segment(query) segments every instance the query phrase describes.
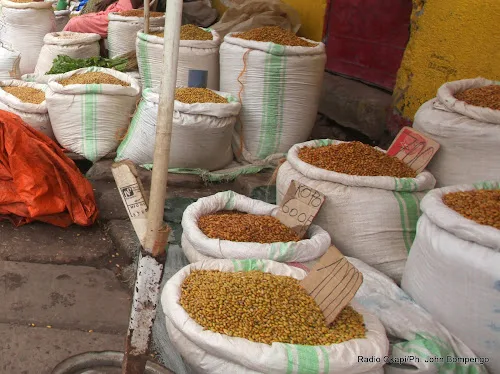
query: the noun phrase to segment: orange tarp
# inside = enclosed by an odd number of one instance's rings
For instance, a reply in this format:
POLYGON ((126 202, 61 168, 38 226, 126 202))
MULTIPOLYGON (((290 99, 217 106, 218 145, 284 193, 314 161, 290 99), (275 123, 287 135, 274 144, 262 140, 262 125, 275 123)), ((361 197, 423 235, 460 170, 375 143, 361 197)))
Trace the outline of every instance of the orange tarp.
POLYGON ((94 224, 98 214, 92 186, 88 180, 83 176, 72 160, 65 156, 61 148, 50 138, 26 125, 18 115, 0 110, 0 219, 9 219, 17 226, 34 221, 40 221, 63 227, 67 227, 73 223, 83 226, 94 224))

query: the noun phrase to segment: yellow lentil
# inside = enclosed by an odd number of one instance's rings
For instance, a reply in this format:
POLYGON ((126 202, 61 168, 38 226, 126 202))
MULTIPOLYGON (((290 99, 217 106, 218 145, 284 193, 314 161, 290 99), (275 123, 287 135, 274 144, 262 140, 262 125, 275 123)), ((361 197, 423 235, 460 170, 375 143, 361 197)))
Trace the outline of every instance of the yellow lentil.
POLYGON ((200 217, 198 221, 198 226, 203 233, 210 238, 240 242, 270 243, 283 242, 299 241, 300 239, 295 232, 274 217, 265 215, 259 215, 228 211, 222 211, 214 214, 211 214, 200 217))
POLYGON ((58 81, 61 85, 65 86, 73 84, 108 84, 126 86, 130 86, 130 84, 126 82, 120 80, 109 74, 104 73, 100 72, 87 72, 89 73, 76 74, 68 78, 58 81))
POLYGON ((462 215, 462 216, 479 224, 493 227, 500 230, 500 190, 473 190, 471 191, 449 193, 443 196, 443 202, 451 209, 462 215))
POLYGON ((318 44, 311 43, 297 36, 293 33, 282 28, 278 26, 265 26, 259 28, 253 29, 245 32, 233 34, 233 37, 239 38, 247 40, 257 41, 264 42, 273 42, 271 43, 287 46, 292 46, 313 47, 318 44))
POLYGON ((300 285, 299 281, 291 277, 275 275, 258 271, 240 272, 224 272, 208 270, 193 271, 184 281, 182 285, 180 304, 193 319, 205 329, 230 336, 244 338, 251 341, 269 344, 276 342, 305 345, 328 345, 341 343, 353 339, 366 337, 366 330, 362 316, 348 305, 339 315, 331 326, 327 326, 322 312, 316 302, 300 285))
POLYGON ((16 97, 23 102, 28 103, 37 104, 41 104, 45 99, 45 93, 41 90, 29 87, 4 86, 1 88, 6 92, 16 97))
MULTIPOLYGON (((121 16, 126 17, 144 17, 144 10, 127 10, 117 13, 121 16)), ((156 17, 160 17, 164 16, 164 13, 160 12, 150 12, 150 17, 154 18, 156 17)))
POLYGON ((305 147, 300 150, 298 157, 303 161, 319 168, 340 173, 359 176, 388 176, 400 178, 412 178, 416 177, 416 172, 403 162, 395 157, 389 156, 383 152, 375 148, 360 142, 348 142, 314 148, 312 147, 305 147))
MULTIPOLYGON (((191 24, 181 26, 180 40, 213 40, 212 32, 206 31, 201 28, 191 24)), ((155 32, 157 33, 152 33, 152 35, 164 38, 164 32, 155 32)))
POLYGON ((175 96, 175 100, 185 103, 191 104, 198 103, 228 103, 227 99, 206 88, 182 87, 176 89, 175 96))
POLYGON ((459 93, 454 96, 459 100, 467 103, 467 104, 476 106, 480 107, 484 107, 496 110, 500 110, 500 85, 490 85, 482 87, 469 89, 459 93))

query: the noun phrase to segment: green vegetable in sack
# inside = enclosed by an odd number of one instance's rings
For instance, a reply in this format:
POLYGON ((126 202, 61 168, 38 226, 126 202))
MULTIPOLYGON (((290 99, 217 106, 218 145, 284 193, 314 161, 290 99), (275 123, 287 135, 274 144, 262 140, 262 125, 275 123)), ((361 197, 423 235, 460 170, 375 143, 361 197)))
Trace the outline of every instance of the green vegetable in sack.
POLYGON ((113 69, 119 71, 124 71, 126 68, 128 63, 128 59, 119 57, 112 59, 105 58, 101 57, 95 57, 83 59, 74 59, 68 56, 60 55, 53 61, 53 65, 47 75, 60 74, 67 73, 67 72, 83 68, 92 67, 99 67, 113 69))

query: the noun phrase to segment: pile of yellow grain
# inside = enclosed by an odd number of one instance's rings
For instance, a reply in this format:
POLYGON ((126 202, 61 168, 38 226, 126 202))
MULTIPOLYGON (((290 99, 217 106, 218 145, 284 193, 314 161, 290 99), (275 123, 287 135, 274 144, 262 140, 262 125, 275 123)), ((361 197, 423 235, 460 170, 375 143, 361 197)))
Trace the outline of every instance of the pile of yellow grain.
MULTIPOLYGON (((144 17, 144 10, 126 10, 128 11, 124 11, 117 13, 121 16, 126 17, 144 17)), ((160 17, 164 16, 164 13, 160 12, 150 12, 150 17, 154 18, 156 17, 160 17)))
POLYGON ((311 43, 297 36, 293 33, 278 26, 266 26, 239 33, 233 34, 233 37, 239 38, 247 40, 265 42, 270 42, 281 45, 286 46, 292 46, 313 47, 318 44, 311 43))
MULTIPOLYGON (((212 33, 201 28, 195 25, 190 24, 186 25, 182 25, 180 35, 180 40, 213 40, 212 33)), ((162 38, 164 37, 164 32, 157 32, 151 34, 162 38)))
POLYGON ((189 104, 200 103, 221 103, 226 104, 228 103, 227 99, 223 97, 208 89, 204 88, 183 87, 181 88, 177 88, 175 94, 175 100, 185 103, 189 104))
POLYGON ((45 99, 45 93, 41 90, 29 87, 5 86, 1 88, 6 92, 16 97, 22 101, 22 102, 34 104, 41 104, 45 99))
POLYGON ((130 84, 119 79, 109 74, 104 73, 100 72, 87 72, 89 73, 76 74, 68 78, 59 81, 60 84, 64 86, 76 84, 107 84, 125 86, 130 86, 130 84))

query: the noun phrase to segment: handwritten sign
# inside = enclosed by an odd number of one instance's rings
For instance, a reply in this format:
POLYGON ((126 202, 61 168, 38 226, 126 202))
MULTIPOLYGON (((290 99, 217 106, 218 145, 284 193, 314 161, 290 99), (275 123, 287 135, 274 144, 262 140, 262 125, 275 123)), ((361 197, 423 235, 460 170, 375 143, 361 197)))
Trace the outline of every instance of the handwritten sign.
POLYGON ((351 301, 360 287, 363 281, 363 276, 340 252, 336 247, 331 246, 325 254, 313 268, 309 274, 301 281, 301 285, 317 303, 323 312, 327 325, 333 323, 338 315, 351 301))
POLYGON ((284 197, 280 207, 280 209, 276 217, 284 224, 289 227, 301 238, 303 238, 312 222, 325 200, 325 196, 319 192, 309 187, 294 180, 293 179, 284 197))
POLYGON ((422 172, 431 160, 440 147, 439 143, 426 137, 422 134, 410 127, 404 127, 397 136, 389 148, 387 152, 388 155, 396 157, 404 162, 418 173, 422 172))

